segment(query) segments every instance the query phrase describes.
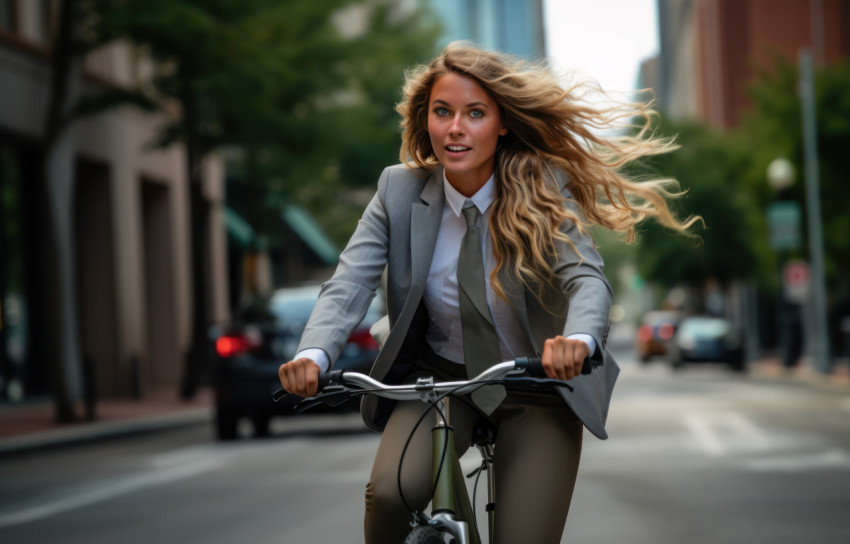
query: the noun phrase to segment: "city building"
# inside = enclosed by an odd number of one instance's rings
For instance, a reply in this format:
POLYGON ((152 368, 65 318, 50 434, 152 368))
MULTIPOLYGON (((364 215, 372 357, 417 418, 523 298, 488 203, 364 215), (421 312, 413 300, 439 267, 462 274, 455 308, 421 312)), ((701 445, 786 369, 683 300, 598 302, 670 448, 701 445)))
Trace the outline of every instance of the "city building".
MULTIPOLYGON (((67 384, 72 402, 83 397, 139 397, 156 388, 175 387, 180 383, 191 333, 192 291, 189 195, 184 152, 178 145, 157 152, 148 149, 161 119, 124 107, 71 122, 51 147, 44 145, 53 70, 51 53, 59 3, 50 1, 0 0, 0 275, 0 402, 13 402, 46 395, 59 379, 67 384)), ((92 89, 134 84, 151 74, 151 65, 142 54, 123 43, 97 50, 71 66, 67 104, 92 89)), ((225 236, 221 215, 224 175, 219 160, 206 162, 204 193, 212 211, 209 222, 208 259, 208 321, 215 324, 228 318, 225 236)))
POLYGON ((769 66, 775 54, 796 63, 801 48, 808 48, 815 64, 831 63, 850 55, 850 0, 658 0, 660 43, 660 64, 656 91, 662 110, 676 118, 690 118, 702 120, 717 128, 730 128, 738 125, 747 106, 746 87, 752 80, 758 66, 769 66))
POLYGON ((535 60, 545 57, 545 37, 543 21, 543 0, 430 0, 431 5, 444 27, 443 45, 456 40, 468 40, 484 48, 497 50, 535 60))

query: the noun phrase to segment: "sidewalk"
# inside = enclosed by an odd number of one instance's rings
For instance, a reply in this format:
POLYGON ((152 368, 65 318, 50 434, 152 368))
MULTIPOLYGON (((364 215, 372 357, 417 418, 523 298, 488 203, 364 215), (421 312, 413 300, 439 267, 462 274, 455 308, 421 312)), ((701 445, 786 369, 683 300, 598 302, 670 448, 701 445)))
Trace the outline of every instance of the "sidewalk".
POLYGON ((850 395, 850 361, 846 359, 838 359, 834 362, 832 372, 828 374, 824 374, 817 371, 805 360, 791 369, 785 369, 782 365, 779 357, 768 357, 749 363, 749 372, 752 377, 762 379, 792 383, 797 383, 823 390, 850 395))
POLYGON ((192 400, 185 401, 180 398, 177 389, 162 389, 151 392, 142 399, 107 399, 98 401, 96 408, 96 420, 61 424, 54 421, 53 406, 49 399, 16 405, 0 405, 0 455, 32 449, 86 441, 182 426, 203 422, 211 422, 213 417, 213 392, 208 388, 201 388, 192 400))

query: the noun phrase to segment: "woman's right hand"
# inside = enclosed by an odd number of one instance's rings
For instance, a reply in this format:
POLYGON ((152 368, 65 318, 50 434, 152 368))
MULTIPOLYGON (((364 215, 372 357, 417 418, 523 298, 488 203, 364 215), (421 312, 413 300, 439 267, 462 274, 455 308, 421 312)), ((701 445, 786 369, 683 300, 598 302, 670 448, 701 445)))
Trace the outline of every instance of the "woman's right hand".
POLYGON ((315 396, 317 392, 318 382, 318 377, 320 373, 320 367, 316 362, 308 358, 300 358, 283 364, 279 367, 278 374, 281 384, 284 390, 291 394, 297 395, 305 398, 315 396))

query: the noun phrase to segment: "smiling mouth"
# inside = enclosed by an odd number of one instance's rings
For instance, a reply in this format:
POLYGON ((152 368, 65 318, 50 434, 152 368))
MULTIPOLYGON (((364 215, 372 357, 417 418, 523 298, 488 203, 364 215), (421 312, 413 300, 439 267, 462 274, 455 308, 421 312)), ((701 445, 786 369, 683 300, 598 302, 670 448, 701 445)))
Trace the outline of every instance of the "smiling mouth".
POLYGON ((457 145, 449 145, 445 147, 447 148, 446 149, 451 152, 459 152, 468 151, 472 149, 470 148, 465 146, 457 145))

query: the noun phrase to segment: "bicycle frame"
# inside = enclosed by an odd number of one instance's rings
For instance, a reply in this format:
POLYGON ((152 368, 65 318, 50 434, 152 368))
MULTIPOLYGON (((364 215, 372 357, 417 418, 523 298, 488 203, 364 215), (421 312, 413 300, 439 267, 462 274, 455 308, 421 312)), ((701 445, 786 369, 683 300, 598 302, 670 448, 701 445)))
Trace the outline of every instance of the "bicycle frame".
MULTIPOLYGON (((476 525, 472 505, 467 491, 463 473, 455 449, 454 431, 450 424, 449 398, 444 398, 439 401, 440 414, 432 431, 433 471, 435 482, 435 490, 432 500, 432 518, 428 521, 429 525, 445 528, 457 538, 457 544, 481 544, 481 539, 476 525)), ((492 466, 488 466, 488 474, 492 474, 492 466)), ((491 508, 490 517, 493 513, 491 508)))

